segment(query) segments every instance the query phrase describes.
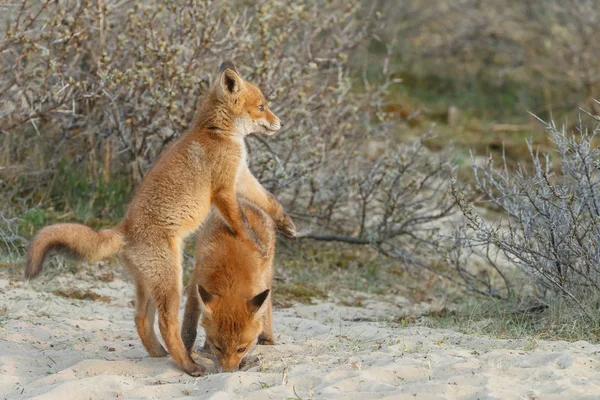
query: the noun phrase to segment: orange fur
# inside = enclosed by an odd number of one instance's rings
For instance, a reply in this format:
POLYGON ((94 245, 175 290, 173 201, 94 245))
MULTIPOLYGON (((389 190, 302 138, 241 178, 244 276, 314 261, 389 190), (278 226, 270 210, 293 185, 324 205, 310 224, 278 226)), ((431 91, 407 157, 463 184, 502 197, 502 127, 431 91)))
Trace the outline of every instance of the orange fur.
POLYGON ((199 109, 192 127, 160 157, 143 179, 127 210, 125 218, 116 228, 97 232, 83 225, 71 224, 57 224, 42 229, 34 239, 29 250, 25 276, 30 279, 40 274, 45 256, 53 249, 67 249, 83 258, 97 259, 121 252, 123 262, 136 281, 137 297, 136 326, 143 344, 151 356, 156 357, 168 355, 155 334, 153 325, 156 309, 159 314, 159 328, 168 350, 179 367, 189 374, 196 376, 205 373, 205 368, 195 363, 186 350, 181 339, 178 314, 182 284, 181 253, 182 241, 202 223, 212 206, 217 208, 226 222, 230 233, 239 240, 263 251, 261 243, 246 226, 245 219, 239 208, 237 195, 248 199, 266 211, 281 231, 288 236, 295 236, 295 227, 277 200, 265 190, 248 170, 244 137, 251 133, 274 134, 281 126, 281 121, 268 109, 263 95, 257 87, 241 79, 232 63, 226 62, 220 67, 218 79, 199 109))
POLYGON ((275 237, 273 222, 263 211, 249 203, 243 202, 242 207, 247 218, 249 225, 266 250, 266 257, 247 242, 240 241, 229 235, 226 223, 217 213, 211 213, 199 232, 196 253, 196 266, 188 290, 188 296, 182 329, 182 337, 187 350, 191 352, 196 336, 199 315, 202 311, 202 324, 206 333, 205 350, 213 354, 218 360, 222 371, 229 372, 237 369, 242 359, 250 350, 258 340, 259 344, 274 344, 272 328, 271 299, 275 237))

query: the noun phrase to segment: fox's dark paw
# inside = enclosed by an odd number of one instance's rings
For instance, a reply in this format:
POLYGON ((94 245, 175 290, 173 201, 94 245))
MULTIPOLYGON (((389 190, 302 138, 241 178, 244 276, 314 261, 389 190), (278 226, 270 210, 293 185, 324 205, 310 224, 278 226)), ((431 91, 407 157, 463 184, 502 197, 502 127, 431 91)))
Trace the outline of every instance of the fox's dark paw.
POLYGON ((273 339, 274 338, 269 338, 265 336, 260 335, 257 342, 258 345, 274 345, 275 343, 273 339))
POLYGON ((201 376, 206 374, 206 368, 203 366, 192 362, 184 364, 182 369, 188 374, 195 377, 201 376))
POLYGON ((151 358, 152 357, 164 357, 168 356, 168 352, 166 351, 162 345, 158 344, 157 346, 149 348, 147 350, 151 358))
POLYGON ((285 215, 283 219, 277 223, 277 229, 285 236, 289 238, 293 238, 295 237, 297 233, 296 228, 293 222, 289 216, 285 215))
POLYGON ((240 362, 239 367, 240 370, 246 370, 253 367, 261 365, 260 364, 260 359, 257 355, 249 354, 244 357, 240 362))

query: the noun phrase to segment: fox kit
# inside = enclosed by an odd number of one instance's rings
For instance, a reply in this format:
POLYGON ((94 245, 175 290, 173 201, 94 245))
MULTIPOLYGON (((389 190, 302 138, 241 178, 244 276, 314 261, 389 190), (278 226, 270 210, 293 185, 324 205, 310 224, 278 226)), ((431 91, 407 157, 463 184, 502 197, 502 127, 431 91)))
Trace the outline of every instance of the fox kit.
POLYGON ((236 194, 249 200, 266 211, 283 234, 290 237, 295 236, 295 227, 277 200, 258 183, 247 167, 244 137, 251 133, 273 134, 281 128, 281 122, 269 109, 262 93, 256 86, 243 80, 231 62, 224 62, 219 69, 218 78, 199 108, 191 128, 159 158, 143 179, 129 206, 124 219, 115 228, 97 231, 81 224, 55 224, 42 229, 30 245, 25 271, 26 278, 33 278, 42 271, 43 262, 49 251, 64 249, 90 261, 102 259, 117 253, 122 254, 122 261, 134 278, 137 292, 136 327, 143 344, 152 358, 166 356, 167 352, 158 340, 154 331, 155 310, 158 310, 160 331, 169 352, 179 367, 190 375, 200 376, 206 369, 192 360, 181 339, 178 314, 182 286, 181 249, 183 239, 197 229, 209 212, 211 205, 218 209, 227 225, 230 234, 241 242, 261 245, 246 225, 245 219, 239 207, 236 194))
POLYGON ((237 370, 241 360, 253 346, 257 340, 259 344, 273 344, 271 291, 273 271, 273 261, 275 246, 275 234, 272 220, 260 208, 243 201, 242 207, 250 226, 266 250, 266 257, 248 242, 240 241, 228 234, 227 224, 218 213, 211 212, 202 226, 197 239, 196 258, 196 266, 188 290, 188 296, 182 329, 182 337, 187 350, 191 352, 196 337, 199 315, 202 311, 202 325, 206 331, 205 351, 212 354, 217 358, 222 371, 227 372, 237 370))

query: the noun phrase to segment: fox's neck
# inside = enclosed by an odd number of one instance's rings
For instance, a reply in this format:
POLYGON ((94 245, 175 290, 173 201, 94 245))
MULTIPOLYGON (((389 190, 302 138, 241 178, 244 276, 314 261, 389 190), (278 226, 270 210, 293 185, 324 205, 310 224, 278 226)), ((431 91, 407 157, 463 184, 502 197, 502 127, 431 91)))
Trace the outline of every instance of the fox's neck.
POLYGON ((222 104, 218 101, 209 97, 200 105, 196 113, 195 118, 192 124, 192 131, 196 132, 200 132, 227 137, 243 141, 246 134, 230 115, 230 111, 222 104))

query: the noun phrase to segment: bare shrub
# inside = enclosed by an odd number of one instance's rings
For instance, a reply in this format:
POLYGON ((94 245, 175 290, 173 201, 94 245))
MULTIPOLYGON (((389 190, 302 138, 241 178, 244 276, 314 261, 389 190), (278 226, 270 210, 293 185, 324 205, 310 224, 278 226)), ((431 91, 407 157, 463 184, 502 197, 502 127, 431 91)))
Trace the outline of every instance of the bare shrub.
MULTIPOLYGON (((285 122, 285 128, 273 138, 249 137, 250 166, 262 183, 281 199, 286 207, 304 229, 302 237, 370 245, 387 255, 404 260, 409 265, 429 257, 429 248, 439 241, 434 222, 448 215, 455 200, 444 195, 451 167, 440 157, 428 153, 422 139, 409 146, 400 146, 395 127, 404 122, 385 112, 388 93, 394 81, 387 57, 380 67, 357 62, 364 70, 351 68, 348 55, 360 53, 382 28, 383 20, 375 5, 342 1, 282 1, 252 2, 93 0, 41 1, 23 0, 1 6, 10 15, 0 42, 2 74, 0 78, 0 129, 3 139, 0 187, 9 203, 46 208, 52 205, 67 215, 75 208, 73 196, 83 191, 94 192, 85 206, 91 208, 111 180, 126 178, 132 188, 166 145, 185 131, 193 116, 195 104, 210 84, 219 63, 224 59, 234 59, 243 77, 259 84, 270 100, 274 110, 285 122), (84 174, 89 186, 67 179, 74 171, 84 174), (374 143, 380 150, 368 150, 374 143)), ((111 207, 105 198, 103 209, 111 207)))
MULTIPOLYGON (((8 218, 0 211, 0 248, 2 252, 7 254, 8 258, 8 261, 13 261, 21 255, 21 250, 26 240, 18 233, 18 218, 8 218)), ((0 262, 6 261, 2 259, 0 257, 0 262)))
POLYGON ((223 59, 234 59, 244 77, 259 84, 272 102, 275 110, 287 122, 285 130, 276 138, 267 142, 257 139, 253 151, 254 168, 273 186, 285 186, 319 165, 319 156, 347 139, 364 139, 361 125, 380 119, 379 109, 389 81, 384 75, 383 84, 355 91, 347 62, 348 53, 370 40, 374 23, 373 10, 361 8, 360 3, 270 1, 259 4, 204 1, 48 1, 23 0, 1 6, 9 15, 0 44, 2 57, 0 130, 3 134, 2 165, 3 189, 13 189, 18 178, 18 198, 46 199, 37 189, 46 190, 60 161, 65 159, 87 173, 90 179, 107 181, 111 175, 125 173, 132 182, 137 182, 162 149, 185 130, 193 116, 195 103, 209 85, 216 68, 223 59))
POLYGON ((542 300, 558 295, 577 305, 589 317, 598 306, 595 302, 598 296, 590 296, 600 290, 600 150, 593 145, 600 126, 596 121, 589 131, 582 122, 578 131, 570 135, 564 126, 559 128, 552 122, 544 124, 556 147, 556 154, 538 154, 529 143, 532 168, 523 166, 511 171, 505 162, 498 167, 491 158, 485 166, 474 166, 476 186, 484 201, 493 204, 501 211, 503 222, 494 223, 480 217, 458 188, 452 192, 468 224, 457 231, 454 238, 456 246, 450 258, 454 271, 467 286, 478 292, 498 297, 520 297, 526 294, 519 292, 513 267, 530 278, 536 287, 535 297, 542 300), (483 259, 488 268, 495 270, 503 279, 492 279, 489 273, 485 280, 473 270, 472 263, 475 257, 483 259))
MULTIPOLYGON (((336 107, 352 109, 362 105, 364 111, 370 111, 371 92, 357 97, 365 104, 346 100, 350 86, 346 61, 347 53, 368 39, 369 13, 362 19, 358 4, 341 7, 336 2, 300 2, 290 5, 286 2, 272 1, 255 6, 207 1, 181 2, 151 1, 23 1, 3 6, 11 15, 0 45, 3 50, 2 98, 3 112, 0 127, 11 150, 10 161, 14 164, 27 161, 29 156, 40 157, 31 144, 42 141, 51 151, 50 158, 55 160, 57 151, 70 146, 78 153, 91 152, 90 159, 108 168, 111 163, 104 163, 104 151, 111 157, 128 163, 131 172, 137 180, 163 147, 186 128, 193 115, 194 103, 205 91, 219 62, 226 58, 235 59, 246 78, 261 85, 278 111, 282 109, 293 131, 283 135, 288 142, 295 139, 295 132, 302 132, 313 141, 323 137, 335 138, 341 134, 337 124, 349 111, 338 113, 336 107), (317 25, 310 18, 318 14, 326 18, 317 25), (316 118, 314 113, 327 105, 329 109, 316 118), (115 147, 110 152, 104 146, 115 147)), ((346 129, 345 137, 356 132, 346 129)))
MULTIPOLYGON (((346 161, 342 167, 321 178, 316 186, 326 186, 326 190, 315 192, 308 190, 301 191, 309 200, 309 207, 316 216, 315 222, 323 230, 336 233, 307 233, 302 237, 325 241, 337 241, 354 244, 371 246, 390 258, 401 260, 405 265, 430 268, 436 256, 432 251, 442 244, 443 221, 454 212, 455 201, 448 193, 452 165, 444 154, 431 154, 424 145, 431 134, 427 133, 411 144, 400 146, 397 150, 381 157, 375 162, 366 166, 346 161)), ((314 180, 309 183, 315 186, 314 180)))

